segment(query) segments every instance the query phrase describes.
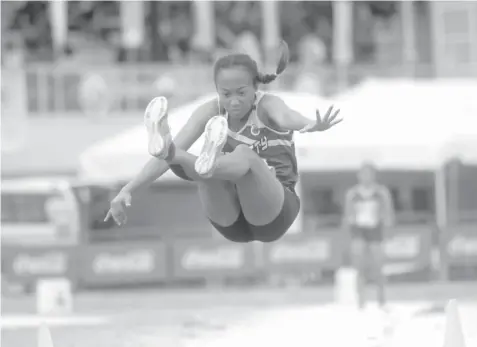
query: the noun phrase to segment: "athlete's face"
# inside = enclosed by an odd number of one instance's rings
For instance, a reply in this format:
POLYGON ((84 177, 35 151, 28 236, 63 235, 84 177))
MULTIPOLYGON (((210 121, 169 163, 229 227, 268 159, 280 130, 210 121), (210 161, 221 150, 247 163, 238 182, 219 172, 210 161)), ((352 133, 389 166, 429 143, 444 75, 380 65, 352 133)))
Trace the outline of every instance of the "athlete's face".
POLYGON ((374 168, 367 166, 361 169, 358 174, 358 179, 361 184, 367 185, 375 183, 376 179, 376 173, 374 169, 374 168))
POLYGON ((244 67, 237 66, 237 67, 226 68, 219 71, 216 78, 216 85, 221 105, 224 107, 230 117, 240 119, 244 117, 251 109, 254 102, 256 89, 250 72, 244 67))

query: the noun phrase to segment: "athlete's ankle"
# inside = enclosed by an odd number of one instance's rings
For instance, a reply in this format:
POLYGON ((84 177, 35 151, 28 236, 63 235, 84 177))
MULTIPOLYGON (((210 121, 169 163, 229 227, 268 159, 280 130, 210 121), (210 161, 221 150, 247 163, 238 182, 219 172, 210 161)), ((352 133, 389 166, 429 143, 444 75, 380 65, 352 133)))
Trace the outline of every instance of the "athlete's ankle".
POLYGON ((171 142, 171 143, 167 151, 167 153, 164 158, 165 161, 169 163, 173 161, 175 157, 176 153, 176 150, 174 142, 171 142))

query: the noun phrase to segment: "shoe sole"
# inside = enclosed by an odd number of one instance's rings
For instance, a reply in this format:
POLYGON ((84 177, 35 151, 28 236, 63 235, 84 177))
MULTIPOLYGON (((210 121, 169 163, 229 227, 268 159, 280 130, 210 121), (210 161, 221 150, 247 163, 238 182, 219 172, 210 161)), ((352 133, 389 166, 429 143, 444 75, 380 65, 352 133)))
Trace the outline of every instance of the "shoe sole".
POLYGON ((171 137, 168 122, 168 103, 166 98, 161 96, 153 99, 148 105, 145 112, 144 121, 147 129, 148 137, 148 150, 150 155, 160 158, 166 157, 171 141, 171 137))
POLYGON ((208 178, 212 175, 214 170, 215 170, 217 159, 223 148, 226 142, 228 130, 227 120, 222 116, 216 116, 209 120, 205 128, 204 143, 202 150, 195 163, 195 170, 200 177, 208 178))

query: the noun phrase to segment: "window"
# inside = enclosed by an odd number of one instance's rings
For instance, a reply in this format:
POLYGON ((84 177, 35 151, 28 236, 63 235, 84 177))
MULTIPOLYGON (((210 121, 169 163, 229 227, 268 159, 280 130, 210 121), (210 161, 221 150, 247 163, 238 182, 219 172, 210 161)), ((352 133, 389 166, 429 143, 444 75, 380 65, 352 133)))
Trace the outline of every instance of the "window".
POLYGON ((304 220, 303 222, 307 231, 317 230, 321 227, 334 227, 339 225, 341 221, 341 206, 336 201, 336 191, 330 188, 319 188, 317 187, 303 192, 302 197, 302 205, 304 216, 304 220))
POLYGON ((449 9, 443 13, 443 29, 449 36, 454 35, 466 35, 469 33, 470 25, 470 17, 468 13, 468 8, 459 8, 455 9, 449 9))
POLYGON ((472 62, 473 51, 472 47, 475 40, 473 37, 473 30, 475 19, 473 15, 475 8, 473 2, 451 1, 445 2, 436 2, 434 5, 435 9, 434 14, 434 20, 437 32, 435 33, 436 43, 435 42, 436 50, 435 55, 442 60, 442 65, 455 70, 461 64, 467 64, 472 62))
POLYGON ((312 192, 312 199, 315 212, 320 215, 336 215, 341 213, 341 207, 335 203, 333 191, 332 189, 319 189, 312 192))
POLYGON ((432 190, 427 187, 425 188, 414 188, 412 191, 412 210, 415 212, 433 212, 433 207, 432 190))
POLYGON ((395 187, 390 189, 398 224, 425 224, 431 222, 433 219, 434 203, 434 193, 431 186, 419 186, 415 187, 403 186, 395 187))
POLYGON ((55 195, 46 193, 44 194, 29 194, 25 193, 19 194, 3 193, 1 197, 1 222, 10 224, 31 223, 49 223, 50 219, 45 208, 47 202, 55 195))

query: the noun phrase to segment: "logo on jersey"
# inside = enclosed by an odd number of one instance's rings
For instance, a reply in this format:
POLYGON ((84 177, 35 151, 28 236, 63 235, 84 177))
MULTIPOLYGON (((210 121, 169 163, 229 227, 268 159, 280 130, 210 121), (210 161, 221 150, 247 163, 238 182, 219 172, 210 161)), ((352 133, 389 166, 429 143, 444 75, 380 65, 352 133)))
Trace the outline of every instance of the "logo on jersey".
POLYGON ((266 136, 262 136, 260 139, 253 143, 252 148, 256 153, 259 153, 267 150, 269 146, 268 145, 268 139, 266 136))
POLYGON ((257 127, 257 125, 253 124, 250 129, 251 134, 254 136, 258 136, 260 133, 260 128, 257 127))

